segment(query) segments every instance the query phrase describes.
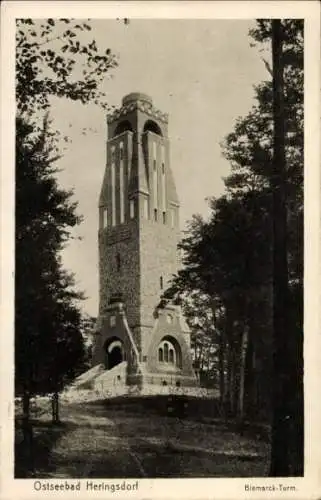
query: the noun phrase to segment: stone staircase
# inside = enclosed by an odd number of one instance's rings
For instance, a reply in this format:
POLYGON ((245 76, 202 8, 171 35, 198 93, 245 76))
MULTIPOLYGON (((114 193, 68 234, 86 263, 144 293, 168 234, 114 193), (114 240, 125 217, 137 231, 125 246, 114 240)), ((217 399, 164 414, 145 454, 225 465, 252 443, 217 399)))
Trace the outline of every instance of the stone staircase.
POLYGON ((79 402, 92 401, 111 398, 119 396, 132 396, 181 395, 204 398, 214 398, 218 396, 217 391, 198 387, 177 387, 173 385, 169 385, 165 386, 157 384, 144 384, 142 388, 135 385, 130 386, 126 385, 126 377, 127 363, 125 360, 110 370, 105 370, 103 365, 98 365, 92 368, 77 378, 61 395, 62 399, 67 402, 79 402))
POLYGON ((61 397, 64 401, 74 402, 91 401, 113 397, 128 393, 128 386, 126 386, 126 375, 127 363, 125 360, 110 370, 105 370, 103 365, 97 365, 75 379, 75 380, 66 390, 62 392, 61 397))

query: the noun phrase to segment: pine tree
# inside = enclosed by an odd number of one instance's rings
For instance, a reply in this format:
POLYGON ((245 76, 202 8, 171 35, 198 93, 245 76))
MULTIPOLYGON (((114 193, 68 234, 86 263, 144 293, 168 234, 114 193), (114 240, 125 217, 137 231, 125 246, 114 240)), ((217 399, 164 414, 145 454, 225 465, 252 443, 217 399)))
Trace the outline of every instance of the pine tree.
POLYGON ((60 254, 70 235, 70 229, 80 223, 81 219, 76 214, 76 204, 69 200, 73 192, 61 190, 56 182, 54 163, 57 158, 54 136, 50 133, 48 121, 44 121, 41 133, 34 133, 34 128, 19 118, 16 125, 16 247, 15 296, 15 369, 16 392, 24 397, 24 415, 27 423, 29 416, 29 399, 32 394, 39 393, 57 392, 61 387, 62 381, 81 359, 83 352, 83 342, 80 332, 80 312, 75 303, 82 295, 75 291, 73 276, 63 269, 60 254), (62 351, 65 357, 68 351, 67 347, 73 345, 69 358, 69 366, 62 363, 62 351))
POLYGON ((119 65, 110 48, 99 49, 95 40, 90 38, 91 22, 70 19, 16 19, 16 102, 17 106, 16 127, 16 264, 15 359, 16 390, 24 396, 24 419, 28 423, 30 394, 37 392, 57 391, 65 379, 69 377, 82 356, 81 315, 75 303, 82 295, 74 290, 74 277, 63 269, 60 252, 70 237, 70 229, 81 222, 76 213, 76 204, 71 201, 72 192, 61 189, 57 184, 54 165, 60 154, 57 147, 57 133, 50 130, 47 114, 50 110, 50 100, 52 96, 74 100, 84 104, 91 102, 107 108, 106 95, 102 87, 108 73, 119 65))
MULTIPOLYGON (((184 268, 175 279, 168 293, 175 296, 185 291, 198 290, 220 299, 223 314, 228 374, 228 405, 234 415, 237 408, 237 399, 244 379, 248 412, 257 417, 259 407, 267 417, 271 411, 270 396, 272 368, 272 331, 273 251, 274 197, 279 184, 274 181, 273 102, 272 83, 270 79, 255 87, 256 103, 246 117, 239 118, 233 131, 226 138, 223 144, 223 151, 231 166, 231 174, 225 178, 225 192, 220 198, 211 200, 211 216, 207 222, 196 216, 181 243, 184 254, 184 268), (249 331, 244 378, 240 368, 242 335, 247 327, 249 331), (256 364, 264 368, 263 372, 253 365, 254 355, 256 364)), ((303 358, 302 354, 303 298, 303 22, 299 20, 282 20, 283 37, 284 105, 285 192, 287 215, 285 230, 288 245, 286 255, 288 270, 287 287, 289 291, 287 306, 288 322, 286 362, 282 368, 282 374, 287 380, 288 394, 283 400, 288 402, 289 420, 286 445, 288 449, 285 467, 295 476, 303 473, 303 358)), ((258 20, 256 29, 251 32, 252 39, 262 48, 266 44, 271 52, 271 20, 258 20)), ((271 77, 273 73, 265 60, 268 70, 267 77, 271 77)), ((274 376, 277 382, 277 372, 274 376)))

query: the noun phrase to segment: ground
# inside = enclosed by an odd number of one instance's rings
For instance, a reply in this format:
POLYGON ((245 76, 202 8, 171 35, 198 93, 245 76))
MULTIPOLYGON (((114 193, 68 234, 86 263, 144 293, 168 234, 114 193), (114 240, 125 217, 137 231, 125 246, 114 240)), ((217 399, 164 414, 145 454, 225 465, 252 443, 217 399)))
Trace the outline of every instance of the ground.
MULTIPOLYGON (((187 417, 179 418, 162 414, 133 406, 109 405, 103 402, 62 405, 60 413, 62 424, 54 427, 50 422, 50 412, 41 413, 34 422, 34 468, 33 477, 72 478, 92 478, 195 477, 257 477, 267 475, 268 467, 269 445, 261 436, 252 437, 246 432, 241 435, 229 425, 217 419, 206 422, 187 417)), ((31 477, 31 472, 26 470, 26 461, 22 452, 21 432, 17 427, 16 444, 16 477, 31 477)))

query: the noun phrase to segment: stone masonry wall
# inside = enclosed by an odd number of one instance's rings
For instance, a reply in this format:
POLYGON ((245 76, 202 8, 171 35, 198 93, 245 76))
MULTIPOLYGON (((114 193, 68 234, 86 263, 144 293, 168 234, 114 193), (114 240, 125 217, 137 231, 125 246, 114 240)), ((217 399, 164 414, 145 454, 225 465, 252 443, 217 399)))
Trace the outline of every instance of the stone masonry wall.
POLYGON ((138 324, 140 319, 139 314, 140 288, 139 271, 139 243, 137 222, 133 220, 120 230, 120 227, 110 228, 101 231, 99 236, 100 268, 100 314, 103 314, 109 304, 109 300, 113 294, 118 294, 122 295, 123 300, 129 325, 133 327, 138 324), (117 254, 119 257, 120 269, 117 268, 117 254))
MULTIPOLYGON (((163 225, 161 221, 156 222, 152 221, 144 221, 140 230, 140 267, 141 277, 140 300, 141 304, 140 311, 140 323, 144 327, 145 335, 149 335, 149 331, 153 328, 155 320, 153 314, 160 301, 161 296, 168 285, 172 275, 177 272, 178 264, 178 256, 177 249, 178 235, 177 230, 167 225, 163 225), (161 276, 163 280, 163 289, 161 289, 160 282, 161 276)), ((142 340, 142 348, 143 354, 146 354, 149 339, 147 338, 142 340)))

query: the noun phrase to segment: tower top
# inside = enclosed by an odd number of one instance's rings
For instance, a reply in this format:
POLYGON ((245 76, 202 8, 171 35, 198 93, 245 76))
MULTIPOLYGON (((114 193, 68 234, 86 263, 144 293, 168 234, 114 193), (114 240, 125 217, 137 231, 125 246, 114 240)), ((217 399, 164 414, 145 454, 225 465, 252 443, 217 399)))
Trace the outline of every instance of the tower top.
POLYGON ((151 106, 152 104, 152 98, 146 94, 138 92, 135 92, 125 95, 122 100, 122 105, 124 106, 130 103, 132 103, 138 101, 142 101, 150 104, 151 106))
POLYGON ((167 113, 164 113, 154 107, 153 104, 152 98, 146 94, 138 92, 130 93, 123 97, 122 104, 120 108, 115 110, 112 114, 109 114, 106 121, 110 124, 118 120, 122 117, 134 111, 138 110, 166 124, 168 123, 168 117, 167 113))

